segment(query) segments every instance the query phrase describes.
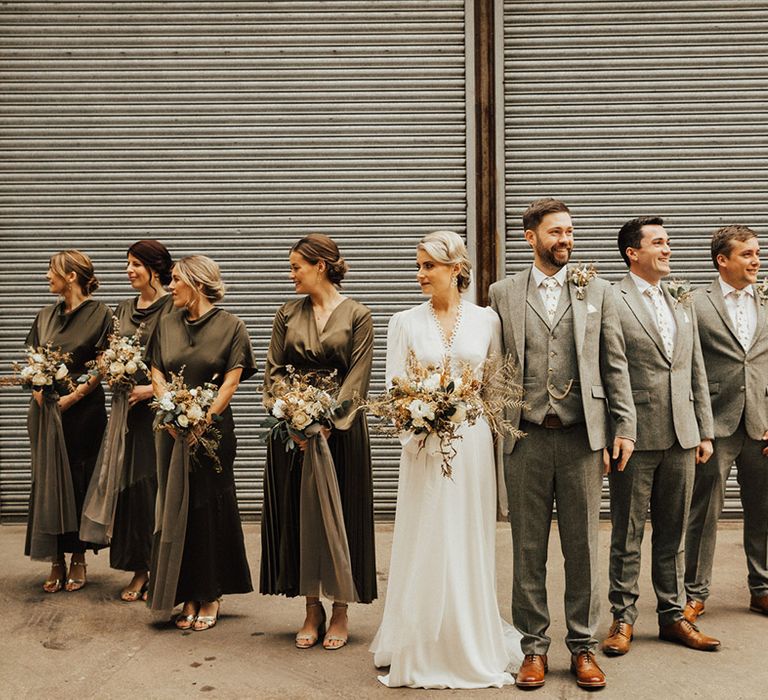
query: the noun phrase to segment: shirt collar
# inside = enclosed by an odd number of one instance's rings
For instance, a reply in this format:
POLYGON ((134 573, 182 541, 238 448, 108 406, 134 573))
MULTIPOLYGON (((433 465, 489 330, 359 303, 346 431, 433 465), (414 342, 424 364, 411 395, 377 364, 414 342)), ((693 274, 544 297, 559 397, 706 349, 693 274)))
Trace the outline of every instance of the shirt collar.
MULTIPOLYGON (((532 267, 532 272, 535 283, 537 287, 541 286, 542 282, 549 277, 534 265, 532 267)), ((554 280, 555 279, 560 287, 564 286, 566 282, 567 272, 567 266, 563 266, 556 274, 551 276, 554 280)))
MULTIPOLYGON (((652 285, 648 282, 634 273, 633 274, 630 270, 629 274, 639 291, 641 295, 645 294, 646 290, 655 285, 652 285)), ((661 289, 660 284, 657 288, 661 289)))
MULTIPOLYGON (((724 297, 726 297, 733 292, 737 291, 734 287, 729 284, 720 276, 718 276, 719 283, 724 297)), ((754 293, 753 286, 750 284, 745 287, 742 291, 748 295, 754 298, 754 293)))

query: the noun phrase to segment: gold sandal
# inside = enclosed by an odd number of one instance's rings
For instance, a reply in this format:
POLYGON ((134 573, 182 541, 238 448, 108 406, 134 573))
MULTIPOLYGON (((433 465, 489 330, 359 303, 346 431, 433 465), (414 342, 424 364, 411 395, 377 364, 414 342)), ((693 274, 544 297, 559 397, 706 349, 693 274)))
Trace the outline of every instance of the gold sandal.
POLYGON ((177 628, 183 631, 190 630, 193 626, 198 617, 199 606, 196 611, 190 614, 184 614, 182 610, 174 619, 174 623, 177 628))
POLYGON ((59 591, 64 587, 66 571, 66 563, 64 560, 52 563, 52 569, 57 568, 61 570, 62 576, 59 578, 45 580, 42 586, 43 590, 47 593, 55 593, 59 591))
POLYGON ((69 573, 65 587, 66 591, 73 592, 80 590, 86 585, 87 581, 85 576, 87 568, 85 562, 70 561, 70 566, 69 573), (83 577, 78 579, 72 578, 72 571, 75 566, 82 567, 83 577))
MULTIPOLYGON (((332 651, 340 649, 348 644, 348 637, 341 637, 334 635, 326 635, 323 641, 323 649, 332 651), (329 643, 340 642, 340 644, 336 645, 329 644, 329 643)), ((347 609, 348 605, 345 603, 338 603, 334 602, 331 606, 335 609, 347 609)))
POLYGON ((295 646, 299 649, 307 649, 311 648, 317 644, 321 636, 325 635, 326 623, 326 613, 320 601, 319 600, 314 602, 305 604, 307 609, 320 606, 321 616, 321 621, 317 628, 316 634, 315 635, 304 633, 297 634, 295 638, 295 646))

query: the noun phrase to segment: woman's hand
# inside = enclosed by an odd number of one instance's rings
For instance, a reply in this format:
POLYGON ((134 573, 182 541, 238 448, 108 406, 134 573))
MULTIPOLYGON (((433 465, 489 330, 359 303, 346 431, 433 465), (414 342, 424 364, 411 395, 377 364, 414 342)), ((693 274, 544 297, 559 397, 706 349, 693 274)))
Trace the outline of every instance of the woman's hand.
MULTIPOLYGON (((291 433, 291 437, 298 446, 301 451, 305 451, 308 443, 308 439, 301 439, 291 433)), ((328 440, 332 432, 330 428, 324 426, 320 428, 320 433, 328 440)))
POLYGON ((43 392, 41 391, 33 391, 32 394, 34 399, 38 406, 42 408, 43 402, 43 392))
POLYGON ((77 390, 58 399, 58 405, 62 413, 66 412, 70 408, 79 400, 79 396, 77 390))
POLYGON ((149 400, 153 397, 154 394, 152 385, 136 385, 129 394, 128 401, 130 407, 132 407, 138 403, 149 400))

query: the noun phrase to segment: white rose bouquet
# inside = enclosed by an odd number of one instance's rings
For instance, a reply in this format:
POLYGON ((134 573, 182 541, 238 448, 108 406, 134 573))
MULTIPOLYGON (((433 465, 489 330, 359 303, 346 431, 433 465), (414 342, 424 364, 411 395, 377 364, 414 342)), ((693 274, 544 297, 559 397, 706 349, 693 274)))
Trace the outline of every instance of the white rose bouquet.
POLYGON ((108 336, 109 346, 97 359, 87 363, 90 370, 90 374, 103 376, 113 390, 122 389, 129 391, 137 384, 142 372, 146 376, 148 372, 148 368, 144 361, 145 347, 140 343, 144 328, 143 322, 138 328, 133 336, 120 336, 120 324, 117 317, 113 315, 113 332, 108 336))
POLYGON ((332 427, 334 417, 344 412, 349 405, 348 401, 340 403, 336 399, 339 389, 336 370, 326 373, 297 371, 292 365, 286 365, 287 376, 273 385, 270 391, 272 399, 271 414, 261 425, 266 429, 263 441, 268 442, 274 434, 282 441, 287 452, 297 447, 294 437, 300 440, 307 440, 306 429, 314 423, 327 427, 332 427))
POLYGON ((450 478, 452 474, 451 462, 456 453, 454 442, 462 437, 457 431, 462 424, 474 425, 480 416, 485 416, 492 429, 498 433, 510 431, 519 434, 504 417, 504 410, 514 406, 522 406, 522 389, 515 381, 516 370, 511 359, 489 359, 484 365, 482 377, 478 377, 468 363, 462 363, 459 374, 452 374, 448 361, 438 365, 422 365, 410 351, 406 364, 405 375, 392 378, 392 386, 386 393, 367 404, 367 408, 373 415, 385 420, 378 427, 381 432, 391 435, 412 431, 420 440, 422 450, 428 437, 435 436, 438 442, 443 476, 450 478))
POLYGON ((67 363, 71 361, 71 354, 62 352, 60 348, 54 349, 50 344, 36 347, 28 346, 25 364, 17 362, 13 363, 14 376, 3 381, 2 383, 20 385, 33 391, 39 391, 56 399, 60 393, 68 393, 74 389, 74 384, 70 375, 67 363))
MULTIPOLYGON (((218 393, 218 387, 210 382, 192 389, 186 386, 183 375, 184 367, 178 374, 170 373, 170 381, 166 384, 164 394, 151 400, 150 407, 155 411, 154 430, 165 430, 176 433, 183 439, 192 439, 196 448, 195 454, 200 449, 212 460, 216 471, 221 471, 221 464, 217 454, 217 450, 221 437, 221 432, 213 425, 208 423, 206 419, 208 412, 218 393)), ((218 420, 218 416, 213 415, 213 421, 218 420)))

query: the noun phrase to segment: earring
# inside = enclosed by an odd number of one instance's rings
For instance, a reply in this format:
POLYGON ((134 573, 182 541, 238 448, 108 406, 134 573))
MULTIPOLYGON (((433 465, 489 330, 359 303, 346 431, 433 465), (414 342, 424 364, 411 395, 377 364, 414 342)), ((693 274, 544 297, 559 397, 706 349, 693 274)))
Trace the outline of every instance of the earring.
POLYGON ((458 285, 458 276, 452 276, 451 281, 451 286, 453 287, 457 287, 458 285))

